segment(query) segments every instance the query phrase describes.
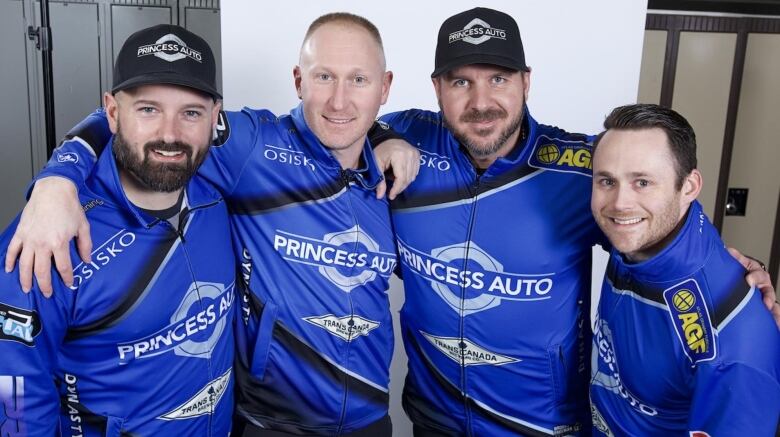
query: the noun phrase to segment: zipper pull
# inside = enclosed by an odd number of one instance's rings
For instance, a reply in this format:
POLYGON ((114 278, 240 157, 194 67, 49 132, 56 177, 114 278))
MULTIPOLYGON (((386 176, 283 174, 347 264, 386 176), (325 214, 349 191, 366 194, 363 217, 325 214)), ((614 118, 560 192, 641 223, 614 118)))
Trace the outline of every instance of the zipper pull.
POLYGON ((345 187, 345 188, 349 189, 351 177, 351 175, 348 170, 342 169, 340 171, 340 178, 345 187))

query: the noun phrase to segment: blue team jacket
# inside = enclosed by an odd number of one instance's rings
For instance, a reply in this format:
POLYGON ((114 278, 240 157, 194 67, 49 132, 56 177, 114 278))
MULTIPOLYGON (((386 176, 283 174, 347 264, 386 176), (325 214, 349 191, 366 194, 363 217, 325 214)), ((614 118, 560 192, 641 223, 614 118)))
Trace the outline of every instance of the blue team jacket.
POLYGON ((409 366, 404 395, 404 408, 416 424, 451 435, 490 436, 529 435, 567 435, 587 428, 587 351, 590 341, 588 321, 592 246, 602 237, 590 214, 591 164, 591 138, 537 123, 526 111, 523 124, 524 136, 513 153, 496 161, 479 177, 464 150, 444 125, 440 113, 411 110, 382 117, 392 128, 421 150, 421 169, 415 182, 391 205, 406 295, 400 318, 409 366))
POLYGON ((716 230, 705 216, 698 201, 691 206, 683 228, 673 241, 656 256, 636 264, 626 263, 617 251, 612 251, 602 292, 593 347, 591 393, 594 433, 598 435, 737 436, 773 436, 780 418, 780 333, 762 303, 760 293, 745 283, 743 267, 727 252, 716 230))
MULTIPOLYGON (((218 187, 228 203, 236 257, 240 270, 241 305, 236 331, 237 414, 261 427, 296 433, 336 435, 360 429, 386 416, 388 409, 389 366, 393 349, 393 331, 388 297, 389 279, 396 266, 396 253, 387 201, 375 199, 374 189, 382 177, 367 141, 358 170, 343 170, 330 151, 319 142, 304 120, 302 105, 292 110, 290 115, 277 116, 266 110, 247 110, 223 113, 218 128, 220 138, 198 173, 218 187)), ((106 124, 99 111, 74 130, 85 145, 95 144, 106 124)), ((71 161, 57 162, 55 156, 44 174, 56 174, 79 180, 84 167, 71 161)), ((82 162, 89 159, 88 147, 79 146, 59 152, 77 154, 82 162)))
MULTIPOLYGON (((228 436, 233 406, 233 376, 234 267, 226 206, 217 192, 200 177, 194 177, 187 186, 180 228, 146 215, 129 202, 121 188, 112 152, 104 153, 80 192, 80 200, 88 218, 93 244, 92 263, 75 265, 73 287, 66 287, 53 270, 54 296, 46 300, 37 289, 25 295, 18 286, 18 271, 0 274, 0 322, 4 328, 0 337, 0 394, 4 407, 0 412, 0 435, 56 436, 177 435, 228 436)), ((18 217, 0 238, 0 247, 6 248, 18 222, 18 217)), ((54 158, 78 160, 78 155, 59 150, 54 158)), ((78 260, 75 250, 71 250, 72 260, 78 260)))

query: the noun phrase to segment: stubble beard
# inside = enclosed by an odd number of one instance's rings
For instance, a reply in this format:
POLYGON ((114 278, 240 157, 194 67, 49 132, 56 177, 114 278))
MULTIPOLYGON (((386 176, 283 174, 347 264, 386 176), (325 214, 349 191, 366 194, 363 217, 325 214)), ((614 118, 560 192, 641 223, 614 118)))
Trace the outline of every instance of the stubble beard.
MULTIPOLYGON (((496 140, 488 144, 480 144, 472 138, 464 131, 457 128, 450 123, 442 110, 442 117, 445 126, 453 135, 466 149, 473 158, 488 158, 492 156, 502 149, 507 141, 521 128, 524 112, 522 109, 501 133, 496 140)), ((505 110, 498 108, 493 108, 483 111, 474 109, 463 114, 459 117, 459 121, 463 123, 490 121, 500 119, 506 119, 509 115, 505 110)), ((490 129, 483 132, 477 131, 478 134, 490 134, 490 129)), ((441 100, 439 104, 441 109, 441 100)))

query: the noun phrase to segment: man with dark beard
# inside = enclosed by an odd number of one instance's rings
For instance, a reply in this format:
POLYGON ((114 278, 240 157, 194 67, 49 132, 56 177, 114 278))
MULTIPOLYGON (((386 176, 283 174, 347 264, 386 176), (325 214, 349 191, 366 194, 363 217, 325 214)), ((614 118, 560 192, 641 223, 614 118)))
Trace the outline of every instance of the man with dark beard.
MULTIPOLYGON (((117 56, 113 89, 103 97, 112 138, 105 147, 114 153, 102 153, 80 192, 80 201, 88 220, 92 237, 97 243, 90 262, 75 266, 73 286, 68 286, 55 274, 54 297, 46 300, 38 290, 28 295, 19 291, 19 269, 0 274, 3 293, 0 299, 0 402, 0 435, 50 436, 55 435, 229 435, 233 408, 233 329, 235 274, 226 207, 214 188, 194 173, 206 155, 222 99, 215 86, 216 69, 212 52, 204 40, 178 26, 162 25, 140 31, 129 38, 117 56), (154 55, 142 56, 140 48, 155 40, 154 55), (186 48, 188 56, 175 56, 186 48)), ((7 245, 17 226, 18 217, 0 238, 2 248, 7 245)), ((77 160, 77 155, 54 151, 63 160, 77 160)))
MULTIPOLYGON (((406 299, 401 313, 402 331, 409 361, 403 401, 417 436, 465 436, 570 435, 589 432, 588 380, 591 247, 606 241, 589 212, 591 181, 591 137, 537 123, 527 109, 531 70, 526 64, 517 23, 506 13, 479 7, 448 18, 440 28, 432 78, 441 112, 411 110, 388 115, 382 119, 421 150, 423 164, 416 180, 392 204, 406 299)), ((774 302, 771 284, 767 289, 774 302)))

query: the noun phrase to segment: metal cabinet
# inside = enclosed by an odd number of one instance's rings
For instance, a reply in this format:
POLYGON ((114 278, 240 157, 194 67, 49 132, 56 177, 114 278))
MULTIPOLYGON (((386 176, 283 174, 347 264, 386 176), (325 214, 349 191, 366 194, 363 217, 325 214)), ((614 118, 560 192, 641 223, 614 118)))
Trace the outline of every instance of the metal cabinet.
MULTIPOLYGON (((220 0, 49 0, 49 11, 52 34, 52 52, 56 139, 61 138, 68 129, 101 104, 103 91, 111 88, 115 55, 128 36, 139 29, 162 23, 179 24, 199 34, 212 46, 217 60, 218 85, 221 89, 220 0)), ((24 191, 31 178, 45 163, 48 158, 44 135, 41 60, 41 54, 27 35, 28 26, 40 26, 39 2, 32 0, 0 0, 0 125, 3 134, 0 141, 0 199, 4 207, 0 209, 0 226, 5 227, 24 205, 24 191)))

